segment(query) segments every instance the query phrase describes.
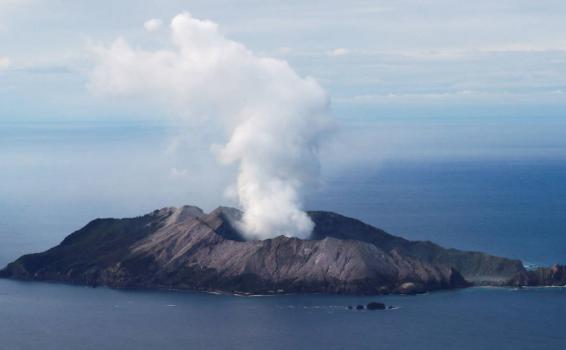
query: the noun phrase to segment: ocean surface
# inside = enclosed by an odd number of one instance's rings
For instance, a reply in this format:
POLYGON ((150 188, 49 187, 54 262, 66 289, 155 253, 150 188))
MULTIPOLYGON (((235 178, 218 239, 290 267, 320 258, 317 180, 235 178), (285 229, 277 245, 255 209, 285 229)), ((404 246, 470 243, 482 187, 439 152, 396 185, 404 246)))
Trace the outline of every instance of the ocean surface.
POLYGON ((44 283, 27 283, 1 280, 0 285, 0 348, 5 349, 37 349, 50 350, 73 349, 111 350, 136 349, 397 349, 563 349, 566 342, 566 335, 563 331, 566 306, 566 290, 561 288, 545 288, 524 290, 485 288, 478 288, 416 296, 359 297, 353 296, 297 295, 266 297, 243 297, 197 293, 127 291, 59 285, 44 283), (369 302, 374 300, 385 302, 397 309, 382 311, 362 311, 348 310, 346 306, 369 302))
MULTIPOLYGON (((562 349, 566 343, 566 288, 507 289, 503 288, 477 288, 415 296, 359 297, 355 296, 299 295, 263 297, 247 297, 166 291, 128 291, 0 280, 0 349, 389 349, 562 349), (376 300, 397 307, 393 310, 369 312, 347 310, 347 306, 376 300)), ((523 260, 526 264, 543 265, 566 261, 566 163, 561 157, 453 157, 383 160, 325 173, 321 189, 307 195, 306 208, 333 211, 357 218, 409 239, 430 240, 448 247, 482 251, 523 260)), ((122 217, 139 215, 165 205, 198 204, 208 211, 221 202, 222 194, 210 195, 210 191, 199 192, 186 185, 195 166, 205 167, 203 160, 187 159, 172 152, 170 140, 176 136, 169 129, 153 125, 62 125, 2 125, 0 131, 0 266, 23 254, 47 249, 95 217, 122 217)), ((218 187, 211 176, 208 183, 218 187)))

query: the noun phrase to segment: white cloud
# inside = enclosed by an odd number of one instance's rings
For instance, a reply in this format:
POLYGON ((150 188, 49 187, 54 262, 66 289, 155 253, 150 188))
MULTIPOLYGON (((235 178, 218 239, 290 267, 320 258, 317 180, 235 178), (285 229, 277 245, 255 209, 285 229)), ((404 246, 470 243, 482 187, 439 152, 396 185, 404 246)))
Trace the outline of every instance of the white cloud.
POLYGON ((11 65, 11 61, 10 58, 4 56, 0 56, 0 69, 2 69, 6 68, 11 65))
POLYGON ((144 27, 147 31, 152 32, 156 31, 160 29, 162 25, 162 20, 153 18, 148 20, 144 23, 144 27))
POLYGON ((170 170, 170 176, 173 177, 183 177, 187 176, 189 172, 188 171, 187 169, 179 169, 175 167, 172 167, 170 170))
POLYGON ((531 105, 535 99, 538 103, 543 102, 547 107, 556 104, 562 104, 562 90, 523 91, 519 90, 500 91, 482 90, 451 90, 432 92, 406 92, 375 94, 361 95, 339 98, 335 99, 336 102, 352 105, 375 105, 373 106, 398 105, 406 106, 413 105, 417 105, 421 107, 432 106, 432 105, 443 106, 465 105, 470 106, 486 105, 491 107, 507 105, 520 106, 531 105))
POLYGON ((283 234, 307 238, 314 225, 302 209, 302 194, 304 187, 316 184, 319 178, 318 144, 328 128, 329 98, 319 84, 310 77, 302 78, 284 61, 256 55, 240 43, 228 39, 221 34, 216 23, 206 20, 199 20, 186 13, 175 16, 171 23, 171 37, 176 49, 149 51, 133 48, 123 39, 119 38, 109 47, 93 48, 99 62, 92 73, 91 87, 94 91, 111 95, 138 96, 161 103, 169 110, 174 110, 186 120, 207 129, 214 128, 216 135, 225 135, 221 145, 212 145, 220 160, 226 164, 237 164, 239 168, 236 189, 239 201, 245 212, 241 227, 248 236, 254 238, 266 238, 283 234))
POLYGON ((537 53, 560 52, 566 52, 566 43, 562 42, 555 42, 553 43, 535 43, 537 44, 529 43, 516 43, 503 45, 491 46, 480 49, 478 51, 489 53, 537 53))
POLYGON ((350 51, 344 48, 336 48, 328 52, 328 55, 333 56, 340 56, 347 55, 349 52, 350 51))

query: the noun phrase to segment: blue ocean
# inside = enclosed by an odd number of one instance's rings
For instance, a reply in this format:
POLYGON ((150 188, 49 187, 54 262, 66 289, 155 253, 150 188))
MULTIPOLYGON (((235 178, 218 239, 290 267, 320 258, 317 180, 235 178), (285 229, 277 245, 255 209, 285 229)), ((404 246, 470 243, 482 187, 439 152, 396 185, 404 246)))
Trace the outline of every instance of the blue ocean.
MULTIPOLYGON (((566 321, 566 288, 475 288, 413 296, 361 297, 357 296, 303 295, 250 297, 169 291, 126 291, 52 284, 0 280, 0 349, 365 349, 563 349, 566 343, 563 326, 566 321), (396 308, 377 312, 348 310, 347 306, 376 300, 396 308)), ((385 159, 375 163, 359 164, 324 174, 320 189, 310 192, 305 200, 307 209, 330 210, 357 218, 397 235, 416 240, 430 240, 447 247, 481 251, 524 260, 524 264, 547 265, 566 261, 566 164, 560 157, 465 157, 385 159)), ((167 205, 198 204, 209 211, 222 200, 222 192, 216 196, 181 185, 191 180, 187 176, 209 166, 202 161, 170 152, 170 140, 178 135, 171 128, 148 124, 103 126, 99 123, 43 125, 36 123, 3 125, 0 129, 0 265, 5 264, 23 254, 47 249, 95 217, 135 216, 167 205)))

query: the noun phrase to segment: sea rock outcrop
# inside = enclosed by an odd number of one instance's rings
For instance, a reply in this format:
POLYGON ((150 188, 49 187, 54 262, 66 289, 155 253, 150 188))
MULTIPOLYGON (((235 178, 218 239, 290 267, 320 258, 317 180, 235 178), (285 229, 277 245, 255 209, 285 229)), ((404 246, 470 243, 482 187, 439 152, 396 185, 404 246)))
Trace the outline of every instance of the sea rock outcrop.
POLYGON ((384 310, 386 309, 386 305, 382 303, 378 302, 371 302, 367 304, 366 307, 367 310, 384 310))

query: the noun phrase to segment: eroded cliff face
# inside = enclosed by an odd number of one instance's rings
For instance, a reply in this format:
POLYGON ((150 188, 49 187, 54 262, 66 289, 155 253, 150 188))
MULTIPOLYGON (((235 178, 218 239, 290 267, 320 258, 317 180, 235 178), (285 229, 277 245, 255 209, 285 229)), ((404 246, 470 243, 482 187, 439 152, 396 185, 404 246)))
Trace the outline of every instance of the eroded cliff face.
POLYGON ((310 240, 304 240, 282 236, 262 241, 245 241, 232 224, 242 215, 237 209, 221 207, 208 214, 196 207, 186 206, 181 208, 165 208, 140 217, 128 219, 98 219, 67 237, 60 245, 42 253, 23 256, 0 272, 0 276, 21 279, 48 280, 91 285, 104 285, 123 288, 170 288, 248 293, 309 292, 377 294, 384 293, 414 293, 432 290, 465 287, 472 283, 504 285, 517 282, 520 277, 529 283, 533 281, 519 261, 491 256, 485 254, 445 249, 429 242, 412 242, 392 235, 357 220, 326 212, 309 212, 316 226, 310 240))
POLYGON ((526 271, 523 273, 517 275, 510 281, 509 285, 522 286, 566 286, 566 266, 557 264, 551 267, 540 267, 533 270, 526 271))
POLYGON ((311 212, 310 214, 316 224, 313 234, 313 239, 322 239, 326 237, 332 237, 340 239, 353 239, 370 243, 386 251, 421 261, 436 266, 442 266, 451 268, 459 272, 467 281, 476 285, 507 285, 511 279, 525 271, 521 261, 499 257, 479 252, 470 252, 444 248, 429 241, 411 241, 389 234, 384 231, 355 219, 345 217, 338 214, 326 212, 311 212))

